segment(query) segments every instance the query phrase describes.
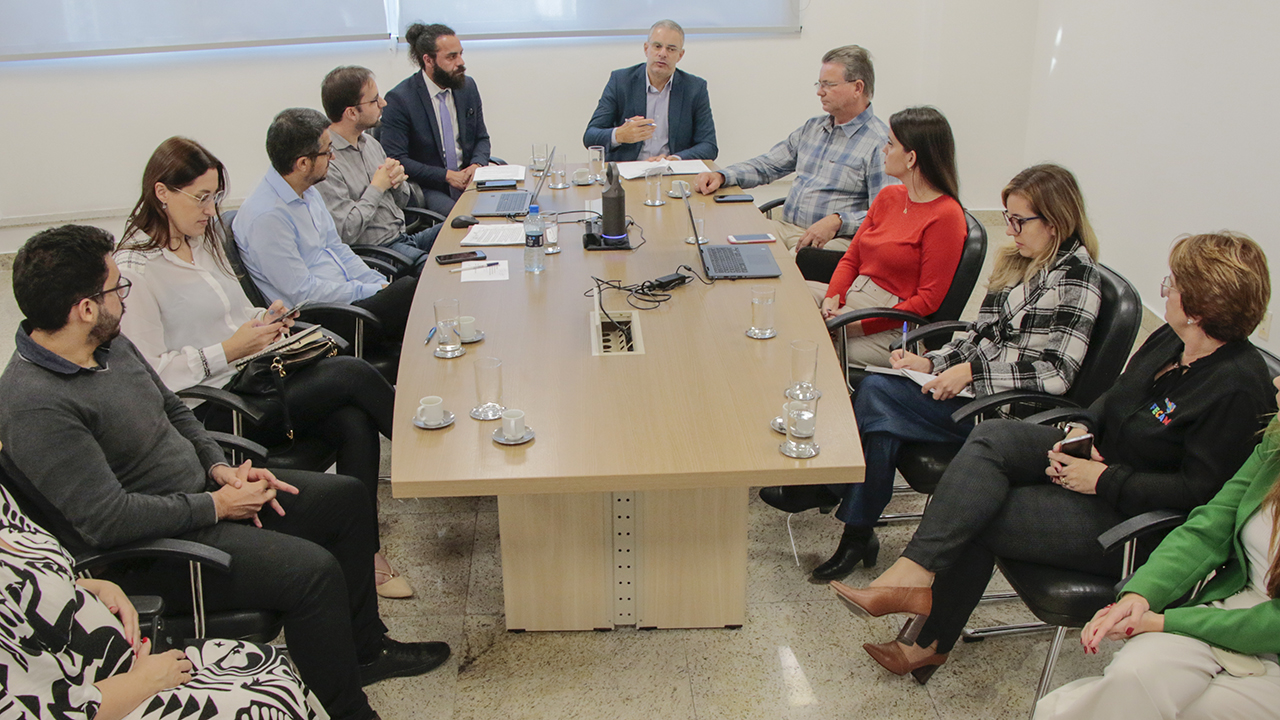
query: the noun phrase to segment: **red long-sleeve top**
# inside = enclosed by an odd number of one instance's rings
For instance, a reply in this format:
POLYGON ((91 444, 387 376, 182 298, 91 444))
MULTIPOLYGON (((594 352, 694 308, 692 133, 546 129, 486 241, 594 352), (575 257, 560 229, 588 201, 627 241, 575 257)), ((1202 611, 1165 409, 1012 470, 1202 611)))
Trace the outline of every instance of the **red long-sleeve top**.
MULTIPOLYGON (((910 202, 905 185, 890 185, 877 195, 845 254, 833 274, 826 296, 839 298, 841 306, 852 283, 858 276, 867 276, 880 287, 903 299, 894 308, 925 316, 936 311, 949 289, 959 261, 967 234, 967 225, 963 210, 956 200, 945 195, 926 203, 910 202)), ((897 327, 898 323, 885 319, 862 320, 863 332, 868 335, 897 327)))

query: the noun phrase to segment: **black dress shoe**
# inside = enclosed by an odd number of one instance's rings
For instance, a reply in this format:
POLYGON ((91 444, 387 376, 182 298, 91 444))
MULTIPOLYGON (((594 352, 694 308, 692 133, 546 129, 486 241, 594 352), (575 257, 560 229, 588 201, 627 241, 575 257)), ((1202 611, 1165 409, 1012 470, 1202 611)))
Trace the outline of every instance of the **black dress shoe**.
POLYGON ((444 663, 450 655, 450 648, 445 642, 418 642, 410 643, 400 642, 384 636, 381 647, 376 658, 359 666, 360 677, 362 686, 367 686, 385 679, 395 677, 406 677, 424 674, 444 663))
POLYGON ((821 512, 828 513, 839 504, 840 498, 835 495, 822 485, 800 485, 798 486, 780 486, 764 487, 760 489, 759 496, 766 504, 788 513, 796 513, 819 507, 821 512))
POLYGON ((861 561, 866 568, 874 567, 878 556, 879 542, 871 527, 859 527, 846 525, 839 545, 834 555, 830 559, 813 570, 811 575, 814 581, 823 582, 842 579, 852 573, 861 561))

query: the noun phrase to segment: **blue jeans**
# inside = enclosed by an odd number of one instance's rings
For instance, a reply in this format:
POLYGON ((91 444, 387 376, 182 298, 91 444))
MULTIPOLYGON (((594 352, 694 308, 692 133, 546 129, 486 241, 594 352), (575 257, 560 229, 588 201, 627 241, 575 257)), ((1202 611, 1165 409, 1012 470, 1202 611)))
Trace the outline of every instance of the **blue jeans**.
POLYGON ((383 246, 407 256, 412 262, 415 269, 413 275, 419 275, 440 230, 443 224, 438 224, 413 234, 402 234, 390 243, 383 246))
POLYGON ((969 401, 963 397, 937 402, 914 382, 905 378, 872 374, 862 382, 854 397, 855 418, 858 423, 866 466, 865 482, 828 486, 831 491, 843 498, 835 516, 848 525, 873 527, 891 498, 898 457, 904 442, 940 442, 962 444, 972 429, 974 423, 955 424, 949 416, 969 401))

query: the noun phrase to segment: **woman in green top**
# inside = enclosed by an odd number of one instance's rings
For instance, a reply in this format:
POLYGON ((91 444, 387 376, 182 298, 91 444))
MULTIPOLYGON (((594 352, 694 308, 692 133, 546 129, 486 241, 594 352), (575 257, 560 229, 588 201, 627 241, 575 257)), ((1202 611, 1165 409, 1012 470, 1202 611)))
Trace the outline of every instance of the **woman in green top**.
POLYGON ((1082 631, 1081 641, 1086 652, 1096 653, 1103 639, 1130 638, 1101 676, 1070 683, 1041 699, 1034 718, 1121 718, 1131 720, 1146 718, 1260 718, 1280 715, 1280 666, 1276 662, 1280 644, 1280 558, 1276 553, 1280 499, 1280 422, 1274 421, 1248 461, 1210 502, 1192 512, 1186 523, 1171 533, 1125 585, 1118 602, 1100 611, 1082 631), (1211 575, 1190 601, 1177 607, 1169 607, 1211 575))

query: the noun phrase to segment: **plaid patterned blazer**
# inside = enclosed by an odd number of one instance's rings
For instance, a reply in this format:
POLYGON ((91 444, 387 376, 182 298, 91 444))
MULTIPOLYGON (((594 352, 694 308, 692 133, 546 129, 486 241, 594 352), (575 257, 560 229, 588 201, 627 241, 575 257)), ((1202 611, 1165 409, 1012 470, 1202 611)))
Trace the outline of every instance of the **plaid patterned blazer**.
POLYGON ((967 362, 972 366, 972 389, 977 396, 1013 389, 1037 390, 1056 395, 1065 393, 1079 370, 1087 350, 1101 300, 1101 273, 1081 243, 1073 237, 1062 246, 1053 261, 1039 271, 1027 282, 987 293, 977 319, 965 335, 926 355, 933 363, 933 373, 939 373, 957 364, 967 362))

